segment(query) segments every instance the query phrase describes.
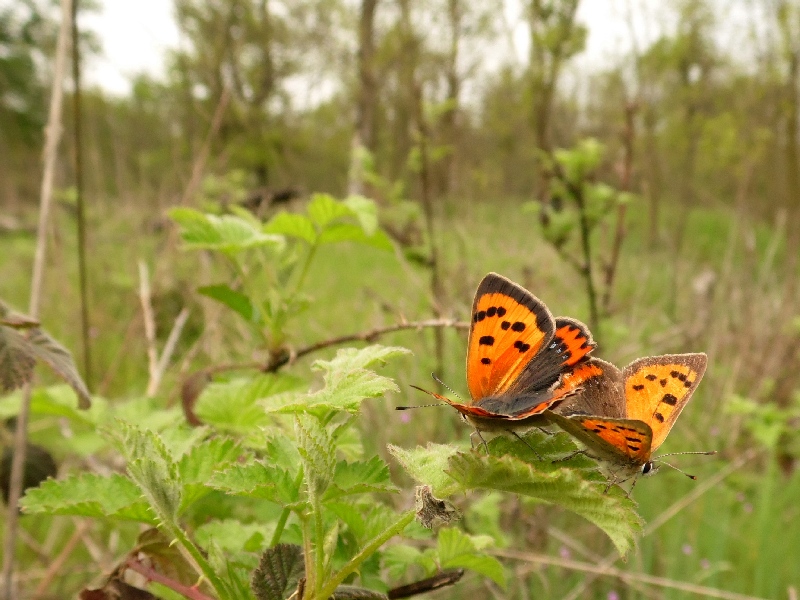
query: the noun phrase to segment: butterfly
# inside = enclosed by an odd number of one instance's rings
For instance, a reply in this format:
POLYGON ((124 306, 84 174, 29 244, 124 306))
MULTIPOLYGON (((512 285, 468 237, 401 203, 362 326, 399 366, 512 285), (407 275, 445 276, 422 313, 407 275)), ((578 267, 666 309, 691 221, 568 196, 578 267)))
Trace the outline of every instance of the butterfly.
POLYGON ((582 322, 566 317, 554 318, 544 303, 519 285, 495 273, 488 273, 478 286, 472 308, 466 367, 467 380, 471 402, 457 402, 441 395, 422 390, 457 409, 475 428, 479 436, 481 431, 526 428, 543 423, 532 418, 572 397, 588 379, 601 377, 605 363, 590 359, 589 355, 596 346, 588 329, 582 322))
POLYGON ((606 368, 606 374, 585 385, 569 412, 547 412, 546 417, 581 442, 586 448, 585 453, 603 462, 611 474, 611 485, 622 482, 632 477, 657 471, 652 453, 660 447, 683 409, 689 401, 701 380, 707 365, 707 357, 704 353, 666 355, 641 358, 631 363, 620 372, 615 368, 606 368))

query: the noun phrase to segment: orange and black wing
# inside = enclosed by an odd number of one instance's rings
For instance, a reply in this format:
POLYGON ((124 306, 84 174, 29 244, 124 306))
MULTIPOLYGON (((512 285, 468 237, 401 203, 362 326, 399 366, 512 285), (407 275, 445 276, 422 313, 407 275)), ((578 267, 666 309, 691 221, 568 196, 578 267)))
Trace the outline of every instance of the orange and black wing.
POLYGON ((555 330, 555 321, 544 303, 523 288, 503 277, 491 272, 480 283, 473 304, 467 359, 467 382, 474 403, 484 398, 505 395, 516 384, 533 358, 552 341, 555 330))
POLYGON ((707 357, 704 353, 655 356, 638 359, 626 367, 623 371, 627 418, 640 420, 650 425, 653 431, 652 450, 657 449, 663 442, 683 409, 689 401, 703 376, 707 365, 707 357))
POLYGON ((653 432, 648 424, 642 421, 629 419, 612 419, 596 416, 584 416, 578 415, 569 417, 548 413, 556 424, 586 446, 589 454, 599 459, 621 467, 639 467, 651 458, 653 432))

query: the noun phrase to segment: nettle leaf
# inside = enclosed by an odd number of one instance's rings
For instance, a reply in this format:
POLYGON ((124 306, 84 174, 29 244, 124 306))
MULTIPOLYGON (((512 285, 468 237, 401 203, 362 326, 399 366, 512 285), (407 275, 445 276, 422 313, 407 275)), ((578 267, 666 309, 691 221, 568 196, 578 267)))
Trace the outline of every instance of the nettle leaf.
POLYGON ((204 213, 188 208, 175 208, 169 211, 169 216, 181 226, 181 236, 187 247, 193 249, 208 249, 231 253, 240 252, 247 249, 258 247, 270 247, 276 250, 281 250, 285 244, 284 237, 263 232, 258 222, 244 218, 240 216, 226 215, 218 216, 204 213))
POLYGON ((223 438, 215 438, 193 446, 190 451, 181 458, 177 465, 179 474, 184 486, 182 492, 182 511, 207 494, 209 490, 207 483, 213 473, 226 468, 237 460, 241 454, 241 449, 235 440, 223 438))
POLYGON ((309 488, 309 493, 313 495, 321 495, 331 482, 335 466, 335 445, 329 433, 321 423, 316 418, 305 415, 298 415, 295 419, 295 429, 299 452, 303 460, 305 478, 309 488))
POLYGON ((331 600, 388 600, 388 597, 383 593, 365 588, 349 585, 339 585, 331 596, 331 600))
POLYGON ((142 430, 133 425, 117 420, 113 427, 106 430, 109 436, 119 447, 127 462, 127 470, 131 478, 137 485, 161 521, 170 524, 175 522, 181 505, 182 485, 177 466, 157 434, 149 430, 142 430))
POLYGON ((221 303, 229 308, 244 318, 248 323, 259 323, 262 321, 260 313, 257 306, 252 303, 249 297, 242 293, 231 288, 225 284, 216 284, 214 285, 204 286, 197 289, 198 293, 221 303))
POLYGON ((283 600, 291 595, 297 588, 298 583, 305 573, 304 557, 301 546, 286 544, 279 544, 274 547, 266 550, 261 557, 258 568, 254 571, 251 581, 251 588, 257 600, 283 600))
POLYGON ((261 403, 262 399, 272 397, 297 388, 304 383, 299 379, 288 375, 278 374, 264 374, 251 378, 244 378, 226 382, 209 384, 202 392, 195 407, 195 412, 202 421, 221 429, 239 433, 247 433, 269 424, 272 418, 265 413, 261 403))
MULTIPOLYGON (((450 458, 447 473, 465 489, 488 489, 520 494, 563 507, 582 516, 602 529, 610 538, 622 556, 635 544, 635 535, 641 531, 642 522, 635 510, 635 503, 617 489, 612 489, 610 493, 604 493, 605 485, 595 473, 588 477, 584 469, 553 465, 552 461, 560 457, 545 452, 543 444, 536 447, 544 459, 528 462, 512 455, 482 455, 475 452, 465 453, 459 452, 450 458)), ((557 463, 561 465, 568 465, 571 463, 557 463)))
POLYGON ((263 228, 264 233, 278 234, 301 239, 312 245, 317 241, 317 233, 312 222, 308 217, 299 214, 284 212, 280 212, 273 217, 263 228))
POLYGON ((459 487, 451 477, 445 472, 449 465, 449 460, 459 451, 454 446, 430 443, 425 447, 418 447, 412 450, 408 450, 389 444, 388 450, 414 480, 422 484, 431 486, 435 495, 441 497, 449 496, 458 491, 459 487))
POLYGON ((265 499, 285 506, 299 501, 299 489, 295 481, 295 476, 287 471, 276 466, 268 465, 260 461, 254 461, 243 465, 233 464, 211 475, 207 485, 211 487, 230 494, 265 499))
POLYGON ((325 494, 324 499, 329 501, 343 496, 373 492, 387 492, 396 490, 390 479, 390 474, 388 466, 380 457, 376 456, 369 460, 351 463, 342 460, 336 464, 332 484, 325 494))
POLYGON ((460 567, 474 571, 488 577, 504 588, 506 584, 504 568, 500 562, 493 557, 485 555, 482 551, 485 544, 483 539, 476 540, 457 529, 451 528, 444 528, 439 532, 437 540, 437 552, 440 566, 444 569, 460 567))
POLYGON ((367 398, 381 396, 388 391, 398 391, 397 385, 392 379, 381 376, 365 368, 376 362, 382 362, 389 358, 411 352, 405 348, 375 345, 360 349, 350 348, 339 350, 334 360, 328 361, 317 360, 311 369, 324 371, 325 387, 321 390, 304 396, 275 398, 273 403, 269 398, 264 404, 265 410, 269 412, 288 413, 308 412, 320 415, 328 411, 345 411, 354 413, 359 410, 361 402, 367 398))
POLYGON ((19 388, 32 379, 36 360, 34 352, 21 333, 13 328, 0 324, 0 391, 9 392, 19 388))
POLYGON ((36 488, 29 489, 20 502, 23 512, 29 514, 71 515, 93 517, 107 517, 122 520, 130 520, 153 525, 157 522, 156 515, 142 498, 142 492, 133 481, 120 474, 113 474, 109 477, 85 473, 60 480, 49 479, 36 488))
POLYGON ((381 563, 383 568, 387 570, 389 577, 393 580, 401 578, 411 566, 421 566, 427 574, 434 573, 437 569, 437 565, 435 560, 431 553, 424 553, 415 547, 404 544, 394 544, 381 551, 381 563))

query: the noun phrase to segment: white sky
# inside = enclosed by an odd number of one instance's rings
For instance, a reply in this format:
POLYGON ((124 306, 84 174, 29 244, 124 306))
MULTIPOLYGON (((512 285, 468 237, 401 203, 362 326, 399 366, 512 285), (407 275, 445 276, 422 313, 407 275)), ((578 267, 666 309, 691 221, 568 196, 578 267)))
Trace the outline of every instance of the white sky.
MULTIPOLYGON (((132 76, 143 71, 157 77, 165 76, 165 51, 180 44, 180 36, 174 18, 172 0, 101 0, 99 11, 81 16, 80 26, 94 31, 102 41, 102 55, 91 59, 85 68, 86 83, 98 85, 109 92, 122 95, 130 92, 132 76)), ((639 47, 645 47, 667 29, 671 29, 664 3, 652 0, 582 0, 579 9, 579 20, 590 27, 586 50, 573 61, 572 69, 581 72, 593 71, 608 65, 617 57, 627 52, 635 41, 628 21, 632 21, 634 34, 639 47)), ((747 7, 754 4, 740 0, 716 0, 720 17, 726 20, 726 25, 717 30, 718 42, 732 50, 741 44, 748 22, 752 23, 753 14, 747 7)), ((510 24, 518 23, 513 38, 517 53, 523 60, 527 53, 527 33, 519 18, 519 0, 507 0, 505 17, 510 24)), ((498 46, 507 48, 506 42, 498 39, 498 46)))

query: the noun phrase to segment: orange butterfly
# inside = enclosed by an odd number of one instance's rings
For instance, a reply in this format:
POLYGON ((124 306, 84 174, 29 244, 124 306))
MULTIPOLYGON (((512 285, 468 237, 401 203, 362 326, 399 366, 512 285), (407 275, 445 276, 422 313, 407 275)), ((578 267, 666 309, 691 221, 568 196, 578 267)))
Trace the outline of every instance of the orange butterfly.
POLYGON ((544 303, 520 286, 495 273, 489 273, 479 284, 472 307, 466 369, 471 401, 467 403, 453 401, 443 396, 423 390, 455 408, 472 423, 479 435, 482 430, 510 430, 520 427, 529 427, 543 423, 531 419, 573 396, 587 380, 603 375, 606 363, 587 357, 595 346, 588 328, 577 320, 561 317, 554 319, 544 303))
POLYGON ((585 453, 604 462, 610 472, 612 485, 641 474, 645 475, 657 471, 652 454, 663 442, 683 409, 689 401, 702 378, 707 365, 707 356, 702 353, 657 356, 638 359, 626 367, 620 374, 618 368, 610 369, 593 384, 585 387, 567 414, 546 413, 547 418, 572 435, 586 447, 585 453))

